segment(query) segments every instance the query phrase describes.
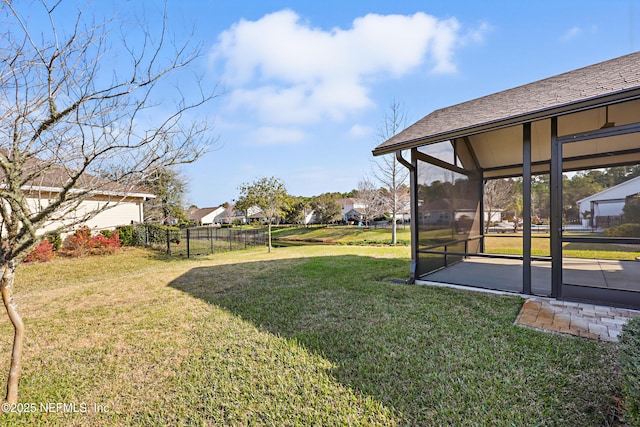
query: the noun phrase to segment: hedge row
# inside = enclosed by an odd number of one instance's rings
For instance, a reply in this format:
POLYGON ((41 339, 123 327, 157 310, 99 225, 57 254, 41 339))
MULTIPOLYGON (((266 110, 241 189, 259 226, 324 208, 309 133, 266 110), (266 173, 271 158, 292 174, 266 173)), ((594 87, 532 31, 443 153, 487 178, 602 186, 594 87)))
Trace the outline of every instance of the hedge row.
POLYGON ((170 227, 162 225, 150 224, 143 224, 141 225, 134 225, 120 226, 116 228, 119 234, 123 246, 141 246, 166 245, 167 241, 167 230, 169 233, 169 238, 171 242, 175 242, 179 241, 181 234, 181 229, 174 227, 170 227))
POLYGON ((629 425, 640 426, 640 318, 633 318, 627 322, 623 327, 623 331, 620 337, 620 350, 618 358, 621 370, 623 383, 622 387, 625 400, 626 412, 625 422, 629 425))
POLYGON ((640 238, 640 224, 630 223, 626 223, 628 224, 623 224, 615 227, 609 228, 605 230, 607 236, 612 237, 633 237, 640 238))

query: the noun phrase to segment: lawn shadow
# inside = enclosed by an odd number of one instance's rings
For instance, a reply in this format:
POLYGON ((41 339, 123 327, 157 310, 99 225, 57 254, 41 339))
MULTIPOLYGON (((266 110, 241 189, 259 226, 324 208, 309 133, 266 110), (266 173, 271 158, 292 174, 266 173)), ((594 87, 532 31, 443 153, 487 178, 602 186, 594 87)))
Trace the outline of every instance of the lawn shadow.
POLYGON ((609 409, 605 397, 613 394, 611 361, 604 357, 601 345, 579 340, 572 340, 515 327, 513 323, 522 303, 519 297, 491 295, 448 289, 404 285, 390 282, 393 277, 403 277, 408 266, 405 259, 381 259, 363 256, 348 255, 276 260, 194 268, 169 284, 173 287, 224 309, 261 329, 289 340, 330 361, 334 367, 331 373, 342 384, 367 396, 371 396, 388 408, 394 408, 408 424, 452 423, 473 424, 479 420, 502 423, 527 424, 534 421, 567 418, 586 426, 609 409), (555 400, 571 400, 567 390, 578 399, 591 399, 592 407, 587 413, 572 401, 565 405, 555 400), (588 379, 564 376, 563 371, 581 369, 588 379))

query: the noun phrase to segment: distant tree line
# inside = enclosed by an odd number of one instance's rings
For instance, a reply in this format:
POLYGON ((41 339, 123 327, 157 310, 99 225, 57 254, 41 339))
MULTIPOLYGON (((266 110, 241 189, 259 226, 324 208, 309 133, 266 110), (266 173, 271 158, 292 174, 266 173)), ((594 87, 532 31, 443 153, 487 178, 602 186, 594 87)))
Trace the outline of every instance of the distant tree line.
MULTIPOLYGON (((578 222, 589 213, 580 212, 578 201, 592 195, 640 175, 640 165, 634 165, 584 171, 563 175, 563 199, 562 214, 564 222, 578 222)), ((470 209, 479 196, 477 183, 467 177, 451 176, 418 185, 417 197, 422 215, 439 211, 446 214, 448 224, 461 210, 470 209)), ((489 227, 492 222, 496 222, 495 217, 499 212, 502 220, 517 221, 522 217, 523 202, 522 195, 522 177, 490 179, 484 183, 484 206, 486 221, 484 226, 489 227)), ((547 223, 550 211, 550 182, 548 173, 532 176, 531 187, 531 214, 533 223, 547 223)), ((634 222, 630 219, 635 217, 636 203, 640 204, 638 197, 629 199, 624 212, 625 222, 634 222)))

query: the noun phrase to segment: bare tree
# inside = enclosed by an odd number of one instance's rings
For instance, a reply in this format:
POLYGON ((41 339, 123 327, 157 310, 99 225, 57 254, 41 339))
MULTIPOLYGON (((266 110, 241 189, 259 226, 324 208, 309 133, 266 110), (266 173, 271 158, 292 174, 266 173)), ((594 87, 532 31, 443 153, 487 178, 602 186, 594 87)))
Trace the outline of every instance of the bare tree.
POLYGON ((486 181, 484 185, 484 210, 487 215, 487 219, 485 223, 485 233, 488 233, 489 227, 494 213, 499 212, 514 204, 516 195, 516 189, 515 182, 510 179, 494 179, 486 181))
POLYGON ((366 225, 368 226, 372 220, 384 213, 384 202, 380 191, 367 177, 365 179, 359 182, 357 190, 356 189, 355 199, 360 206, 359 209, 361 212, 366 225))
MULTIPOLYGON (((397 242, 397 216, 403 205, 402 200, 403 194, 407 193, 407 189, 406 182, 408 178, 408 170, 398 162, 394 154, 391 154, 380 157, 375 163, 373 173, 375 177, 384 187, 387 191, 386 205, 392 219, 392 243, 394 246, 397 242)), ((388 111, 385 115, 384 123, 379 132, 379 137, 381 141, 386 141, 395 135, 407 126, 407 118, 405 110, 399 102, 393 100, 388 109, 388 111)))
POLYGON ((232 224, 233 223, 235 218, 236 218, 236 212, 235 205, 227 202, 225 202, 222 206, 225 208, 221 216, 223 218, 224 222, 228 224, 232 224))
MULTIPOLYGON (((17 403, 24 331, 24 325, 13 299, 13 290, 16 270, 21 261, 41 241, 44 227, 56 226, 58 232, 69 230, 125 199, 157 169, 196 160, 212 141, 209 137, 211 126, 205 121, 185 120, 216 95, 200 90, 192 101, 178 89, 175 100, 170 100, 170 87, 162 86, 163 82, 192 63, 199 55, 197 48, 169 43, 165 15, 161 19, 159 34, 154 34, 142 24, 139 34, 117 37, 116 23, 109 21, 97 23, 79 11, 70 17, 61 0, 48 4, 47 0, 34 1, 28 8, 28 17, 22 15, 17 2, 5 0, 0 4, 0 16, 3 21, 0 45, 0 212, 2 240, 0 251, 0 287, 3 301, 14 330, 12 354, 7 384, 6 401, 17 403), (104 198, 100 208, 88 211, 79 209, 81 203, 97 194, 104 198), (124 64, 122 57, 129 58, 126 69, 114 70, 113 63, 124 64), (162 109, 153 108, 161 101, 153 96, 161 89, 163 98, 162 109), (135 38, 139 44, 129 44, 135 38)), ((198 79, 192 87, 200 87, 198 79)))

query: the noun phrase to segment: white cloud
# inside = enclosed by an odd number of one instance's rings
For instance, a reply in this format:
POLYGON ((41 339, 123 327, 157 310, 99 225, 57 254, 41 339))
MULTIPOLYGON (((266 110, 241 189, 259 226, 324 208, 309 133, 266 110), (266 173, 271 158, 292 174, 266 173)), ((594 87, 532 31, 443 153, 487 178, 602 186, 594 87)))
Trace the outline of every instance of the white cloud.
POLYGON ((348 133, 350 137, 357 138, 361 138, 371 136, 374 132, 375 130, 370 126, 355 124, 357 125, 354 125, 350 128, 348 133))
POLYGON ((283 128, 264 126, 251 133, 251 144, 264 146, 283 145, 297 144, 305 139, 305 133, 297 129, 283 128))
POLYGON ((467 44, 471 43, 480 44, 484 42, 486 34, 491 32, 495 29, 489 23, 485 22, 481 22, 477 28, 472 28, 468 30, 466 34, 462 37, 461 42, 463 44, 467 44))
MULTIPOLYGON (((219 35, 218 44, 212 49, 211 60, 222 63, 224 79, 231 88, 231 106, 257 111, 263 121, 283 123, 308 123, 327 119, 342 120, 350 113, 372 106, 369 84, 383 78, 397 78, 412 72, 430 70, 437 73, 451 73, 457 71, 453 61, 454 49, 461 43, 460 26, 455 18, 441 20, 421 12, 409 16, 369 14, 354 20, 351 28, 325 30, 313 27, 290 9, 266 15, 257 21, 241 20, 219 35)), ((473 37, 478 37, 485 30, 481 27, 473 37)))
POLYGON ((561 36, 561 40, 564 41, 568 41, 576 38, 582 33, 582 29, 574 26, 568 30, 561 36))

